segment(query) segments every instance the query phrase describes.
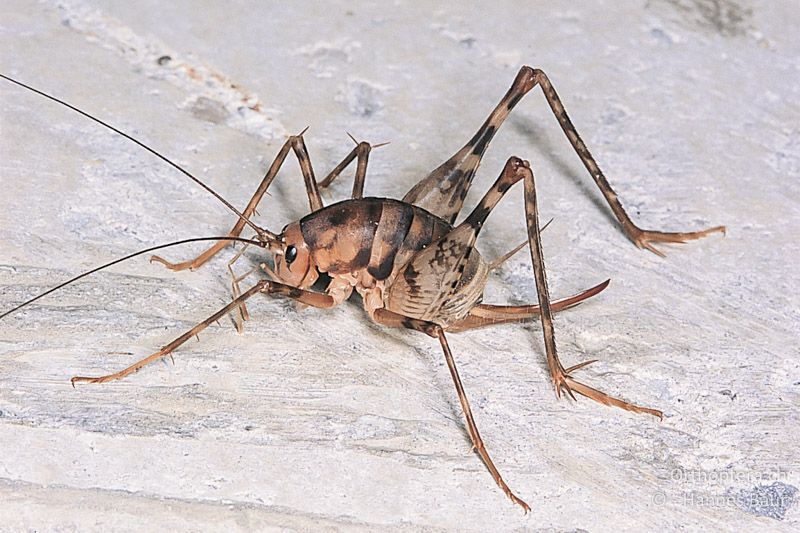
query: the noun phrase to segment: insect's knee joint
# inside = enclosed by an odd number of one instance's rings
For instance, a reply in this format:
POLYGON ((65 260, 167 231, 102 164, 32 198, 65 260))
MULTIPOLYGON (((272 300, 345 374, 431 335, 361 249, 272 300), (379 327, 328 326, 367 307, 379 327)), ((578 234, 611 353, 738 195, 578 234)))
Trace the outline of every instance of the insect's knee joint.
POLYGON ((538 68, 531 68, 531 77, 535 84, 541 83, 543 80, 547 80, 547 76, 544 71, 538 68))
POLYGON ((511 156, 508 160, 506 164, 507 168, 515 172, 519 171, 521 169, 530 169, 530 165, 529 161, 520 158, 515 156, 511 156))
POLYGON ((517 87, 524 92, 527 92, 537 85, 545 73, 539 69, 535 69, 529 66, 523 66, 520 70, 513 84, 513 86, 517 87))

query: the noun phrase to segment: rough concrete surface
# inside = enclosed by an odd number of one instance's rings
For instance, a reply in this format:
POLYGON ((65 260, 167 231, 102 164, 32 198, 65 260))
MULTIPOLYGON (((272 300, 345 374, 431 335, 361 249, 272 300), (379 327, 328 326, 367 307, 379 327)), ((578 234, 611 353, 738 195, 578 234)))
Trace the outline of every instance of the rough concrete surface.
MULTIPOLYGON (((498 327, 451 336, 450 340, 483 437, 507 483, 533 507, 527 517, 502 494, 470 446, 453 386, 437 343, 423 335, 373 326, 355 302, 329 311, 301 310, 287 300, 256 297, 243 335, 225 319, 176 352, 174 363, 158 363, 119 383, 70 387, 70 376, 112 372, 152 352, 229 301, 228 250, 197 272, 172 273, 141 256, 70 286, 0 321, 0 530, 117 530, 422 529, 584 531, 702 530, 796 531, 800 526, 800 415, 798 232, 800 224, 800 12, 795 1, 670 0, 539 3, 503 1, 462 5, 427 2, 322 3, 9 1, 0 5, 0 71, 46 90, 142 139, 196 174, 238 207, 246 203, 286 135, 310 126, 306 138, 318 176, 334 166, 352 146, 345 132, 374 143, 392 142, 372 154, 366 183, 369 195, 398 197, 469 139, 524 63, 546 69, 583 137, 636 221, 648 229, 691 230, 726 223, 729 233, 669 249, 665 260, 628 243, 536 89, 522 102, 492 143, 466 205, 472 207, 512 154, 532 161, 543 219, 555 218, 543 236, 552 295, 563 297, 611 277, 607 291, 556 319, 557 341, 565 364, 600 359, 580 374, 588 384, 665 412, 664 421, 555 396, 545 364, 540 324, 498 327)), ((0 311, 72 276, 117 257, 173 239, 224 234, 236 219, 212 197, 149 153, 62 107, 0 79, 2 134, 0 158, 0 311)), ((290 159, 260 209, 259 222, 276 231, 308 210, 297 165, 290 159)), ((524 237, 521 186, 492 213, 479 246, 489 258, 498 256, 524 237)), ((537 299, 528 256, 521 253, 491 277, 486 302, 531 302, 537 299)), ((346 197, 351 188, 350 173, 325 194, 326 202, 346 197)), ((193 244, 163 252, 180 260, 203 248, 193 244)), ((261 260, 255 250, 236 268, 261 260)))

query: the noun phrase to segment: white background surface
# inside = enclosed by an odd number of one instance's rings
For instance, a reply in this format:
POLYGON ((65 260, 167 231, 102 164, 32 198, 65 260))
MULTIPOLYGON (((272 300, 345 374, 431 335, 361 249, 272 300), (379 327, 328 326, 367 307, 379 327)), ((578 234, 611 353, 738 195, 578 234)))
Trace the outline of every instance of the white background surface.
MULTIPOLYGON (((587 530, 591 531, 708 529, 797 530, 799 390, 797 242, 800 165, 798 9, 794 2, 655 0, 593 3, 591 7, 499 1, 462 7, 425 2, 366 3, 338 2, 303 7, 184 2, 3 2, 0 26, 1 71, 57 95, 135 135, 200 176, 235 205, 244 206, 286 135, 312 126, 305 137, 318 175, 324 175, 352 146, 345 132, 374 143, 392 141, 372 154, 366 193, 398 197, 470 138, 524 63, 547 71, 579 130, 635 220, 648 229, 691 230, 726 223, 729 234, 669 249, 666 260, 635 248, 618 228, 536 89, 522 102, 493 142, 467 203, 473 205, 512 154, 532 161, 543 219, 556 218, 544 237, 552 295, 565 296, 611 277, 607 291, 556 319, 557 340, 566 366, 592 357, 601 360, 580 375, 589 384, 666 413, 663 422, 590 403, 556 399, 547 373, 538 322, 450 336, 482 436, 509 485, 534 508, 528 516, 506 499, 470 447, 449 374, 436 342, 421 335, 374 326, 355 303, 331 311, 299 310, 287 300, 255 298, 244 335, 224 320, 175 353, 175 364, 157 364, 120 383, 71 388, 69 376, 112 372, 153 351, 227 303, 227 251, 198 272, 176 274, 138 258, 68 288, 0 322, 0 529, 126 529, 409 528, 587 530)), ((116 257, 169 240, 225 233, 235 219, 211 197, 149 154, 61 107, 3 81, 0 168, 0 309, 6 309, 64 279, 116 257)), ((276 231, 308 209, 296 164, 291 160, 261 206, 259 222, 276 231)), ((521 186, 492 215, 479 247, 491 259, 524 238, 521 186)), ((491 279, 486 302, 532 302, 537 298, 527 256, 521 253, 491 279)), ((351 189, 350 173, 326 194, 327 201, 344 198, 351 189)), ((163 254, 181 260, 202 249, 190 246, 163 254)))

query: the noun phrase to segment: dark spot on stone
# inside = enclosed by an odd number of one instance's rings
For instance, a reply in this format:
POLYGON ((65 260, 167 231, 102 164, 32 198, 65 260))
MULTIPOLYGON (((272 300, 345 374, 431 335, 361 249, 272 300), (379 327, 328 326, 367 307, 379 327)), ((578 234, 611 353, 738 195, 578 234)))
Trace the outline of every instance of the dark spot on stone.
POLYGON ((652 28, 650 31, 650 35, 658 42, 668 46, 673 44, 672 38, 663 30, 659 28, 652 28))
POLYGON ((349 112, 360 117, 369 118, 382 109, 384 106, 382 95, 384 90, 379 87, 364 81, 358 80, 354 80, 347 83, 340 96, 344 101, 349 112))
POLYGON ((744 35, 750 27, 750 20, 753 14, 752 9, 744 7, 732 0, 661 0, 665 3, 675 9, 675 13, 679 16, 678 21, 688 25, 693 25, 702 29, 711 30, 723 36, 730 37, 744 35))
POLYGON ((467 37, 459 40, 459 44, 467 48, 471 48, 475 45, 476 39, 472 37, 467 37))
POLYGON ((733 503, 742 510, 752 515, 768 517, 778 520, 783 520, 787 511, 795 502, 799 490, 792 485, 780 482, 775 482, 769 485, 761 485, 755 486, 751 489, 743 489, 736 491, 730 489, 726 492, 726 496, 732 499, 733 503))
POLYGON ((172 60, 171 56, 167 55, 162 55, 164 56, 160 56, 157 60, 157 64, 160 66, 163 66, 167 64, 172 60))
POLYGON ((230 117, 230 113, 222 103, 204 96, 200 96, 193 101, 190 108, 192 115, 199 119, 215 124, 219 124, 224 122, 230 117))

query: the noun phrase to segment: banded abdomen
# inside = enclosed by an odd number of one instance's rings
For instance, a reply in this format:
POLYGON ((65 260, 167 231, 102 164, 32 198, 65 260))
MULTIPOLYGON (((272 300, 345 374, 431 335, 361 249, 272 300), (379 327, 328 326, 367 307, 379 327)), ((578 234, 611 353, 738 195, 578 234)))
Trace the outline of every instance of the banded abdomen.
POLYGON ((384 282, 386 292, 383 298, 387 309, 403 315, 442 324, 459 320, 481 299, 488 269, 480 255, 468 238, 460 239, 461 230, 421 208, 401 201, 383 198, 363 198, 343 201, 308 215, 300 221, 301 232, 318 270, 334 276, 366 271, 376 282, 384 282))
POLYGON ((336 203, 308 215, 300 220, 300 226, 303 237, 311 252, 313 260, 319 271, 333 275, 350 273, 365 270, 377 281, 384 281, 398 268, 407 262, 412 255, 446 234, 452 229, 449 224, 421 208, 393 199, 368 197, 360 199, 351 199, 336 203))

